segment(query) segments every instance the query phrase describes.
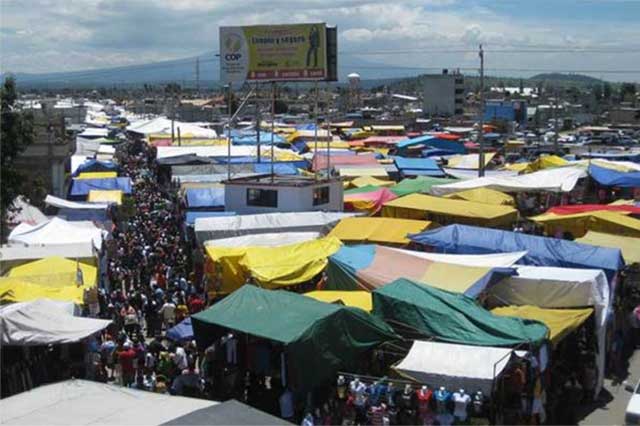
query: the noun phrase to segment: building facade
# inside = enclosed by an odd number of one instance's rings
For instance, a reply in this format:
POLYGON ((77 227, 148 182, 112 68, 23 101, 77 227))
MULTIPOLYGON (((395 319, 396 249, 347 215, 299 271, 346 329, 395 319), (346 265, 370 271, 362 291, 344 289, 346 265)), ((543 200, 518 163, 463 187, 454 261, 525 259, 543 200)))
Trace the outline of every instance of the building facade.
POLYGON ((442 74, 425 75, 424 82, 423 113, 432 116, 454 116, 463 114, 464 98, 464 78, 459 72, 449 73, 448 70, 443 70, 442 74))

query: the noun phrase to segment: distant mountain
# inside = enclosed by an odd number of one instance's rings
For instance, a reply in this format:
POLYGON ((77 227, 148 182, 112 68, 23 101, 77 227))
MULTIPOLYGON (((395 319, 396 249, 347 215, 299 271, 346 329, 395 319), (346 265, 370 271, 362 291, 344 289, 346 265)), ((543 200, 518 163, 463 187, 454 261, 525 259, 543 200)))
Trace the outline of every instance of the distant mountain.
POLYGON ((602 84, 606 81, 600 79, 585 75, 581 74, 574 74, 552 73, 544 73, 542 74, 538 74, 534 76, 529 79, 531 81, 543 81, 551 83, 555 82, 558 83, 569 83, 581 85, 589 85, 602 84))
MULTIPOLYGON (((188 87, 196 87, 196 63, 199 59, 200 83, 202 87, 219 87, 219 64, 217 59, 212 52, 194 57, 137 65, 78 71, 33 74, 25 73, 13 73, 19 85, 24 88, 86 88, 115 86, 137 86, 145 84, 157 84, 171 82, 176 82, 188 87)), ((346 78, 349 73, 358 72, 363 80, 385 80, 409 77, 417 73, 404 69, 400 69, 366 61, 353 56, 339 58, 338 62, 339 78, 341 82, 346 82, 346 78)))

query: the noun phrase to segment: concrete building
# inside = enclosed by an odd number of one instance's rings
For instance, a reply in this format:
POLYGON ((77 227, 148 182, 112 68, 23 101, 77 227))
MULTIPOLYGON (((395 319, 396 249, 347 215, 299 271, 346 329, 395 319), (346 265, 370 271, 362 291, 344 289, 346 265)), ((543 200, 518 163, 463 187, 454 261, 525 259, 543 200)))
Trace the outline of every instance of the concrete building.
POLYGON ((225 210, 243 214, 269 213, 280 212, 325 211, 343 211, 343 185, 340 179, 316 180, 312 177, 271 175, 257 176, 233 179, 225 181, 225 210))
POLYGON ((442 74, 425 75, 424 80, 424 91, 423 112, 430 116, 451 116, 463 114, 464 94, 464 78, 459 72, 449 73, 448 70, 443 70, 442 74))
POLYGON ((614 124, 640 124, 640 108, 626 107, 612 108, 609 113, 609 117, 610 121, 614 124))

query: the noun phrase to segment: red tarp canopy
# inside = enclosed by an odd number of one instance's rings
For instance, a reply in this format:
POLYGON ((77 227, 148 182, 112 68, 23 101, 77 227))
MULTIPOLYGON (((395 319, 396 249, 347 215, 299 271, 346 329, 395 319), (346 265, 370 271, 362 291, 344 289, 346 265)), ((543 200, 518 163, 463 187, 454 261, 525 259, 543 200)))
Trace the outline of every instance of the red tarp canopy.
POLYGON ((640 214, 640 207, 637 207, 629 205, 611 205, 589 204, 584 204, 580 205, 569 205, 552 207, 546 212, 558 215, 565 215, 583 213, 595 211, 608 211, 634 214, 640 214))
MULTIPOLYGON (((368 154, 362 154, 360 155, 332 155, 329 161, 330 165, 335 166, 378 166, 379 164, 374 155, 368 154)), ((313 170, 320 170, 326 168, 328 163, 326 154, 316 154, 313 158, 313 170)))

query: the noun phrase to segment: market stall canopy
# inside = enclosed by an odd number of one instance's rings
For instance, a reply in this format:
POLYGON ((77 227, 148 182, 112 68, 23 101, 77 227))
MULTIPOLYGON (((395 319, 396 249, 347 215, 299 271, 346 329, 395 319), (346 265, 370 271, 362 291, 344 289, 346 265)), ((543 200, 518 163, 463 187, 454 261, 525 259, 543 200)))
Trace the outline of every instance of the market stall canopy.
POLYGON ((396 199, 397 197, 394 193, 387 188, 378 188, 372 191, 364 191, 352 193, 345 193, 343 197, 344 207, 345 211, 353 211, 366 213, 369 215, 374 215, 380 211, 384 203, 396 199))
POLYGON ((442 253, 475 254, 482 254, 519 251, 527 251, 526 255, 521 259, 520 264, 539 266, 555 266, 559 267, 588 269, 601 268, 610 279, 625 266, 621 251, 617 249, 606 248, 577 243, 570 241, 499 230, 463 225, 451 225, 444 227, 409 236, 412 241, 431 247, 442 253))
POLYGON ((0 400, 0 410, 3 424, 48 426, 53 425, 127 425, 156 426, 200 409, 219 404, 209 400, 183 397, 132 389, 116 385, 84 380, 72 379, 66 381, 40 386, 31 390, 0 400))
MULTIPOLYGON (((93 202, 81 202, 71 201, 50 195, 47 195, 44 201, 45 204, 62 209, 75 210, 105 210, 108 208, 108 204, 100 204, 93 202)), ((92 196, 90 192, 89 197, 92 196)))
POLYGON ((541 156, 533 162, 527 164, 526 168, 524 170, 525 173, 530 173, 541 170, 546 169, 566 166, 570 164, 567 160, 555 155, 550 155, 546 156, 541 156))
POLYGON ((216 138, 217 134, 215 130, 209 129, 190 123, 173 120, 163 117, 159 117, 135 123, 126 127, 127 131, 144 135, 173 135, 176 139, 179 133, 181 138, 216 138))
POLYGON ((588 176, 583 169, 574 167, 563 167, 553 169, 543 170, 525 175, 497 177, 487 176, 467 180, 450 184, 433 186, 430 190, 432 194, 440 196, 456 192, 483 187, 503 192, 513 193, 514 192, 539 192, 543 191, 552 192, 569 192, 573 190, 579 179, 588 176))
POLYGON ((299 284, 310 280, 323 271, 327 264, 327 258, 338 250, 341 245, 340 241, 332 236, 319 239, 281 246, 265 247, 235 247, 231 248, 209 245, 205 247, 207 254, 212 261, 220 266, 222 273, 222 281, 219 292, 230 293, 242 286, 250 279, 256 280, 261 287, 274 288, 299 284))
POLYGON ((563 339, 583 324, 593 313, 593 308, 573 309, 556 309, 542 308, 530 305, 525 305, 521 306, 508 306, 495 308, 490 311, 496 315, 508 317, 513 317, 534 320, 538 321, 546 325, 549 330, 549 338, 553 345, 557 345, 563 339))
POLYGON ((87 201, 90 203, 103 203, 120 205, 122 204, 123 192, 122 190, 90 190, 87 197, 87 201))
POLYGON ((4 303, 11 302, 26 302, 44 298, 58 301, 71 302, 81 306, 84 302, 84 287, 79 287, 75 284, 70 286, 57 286, 57 287, 38 284, 28 281, 20 277, 15 278, 7 277, 0 277, 0 302, 4 303))
POLYGON ((191 319, 192 318, 188 317, 173 327, 172 327, 166 331, 166 337, 171 340, 177 342, 182 342, 189 341, 193 340, 194 335, 193 330, 191 319))
POLYGON ((458 180, 456 179, 419 176, 413 179, 409 178, 404 179, 397 184, 391 187, 390 190, 400 197, 415 193, 428 193, 430 189, 433 185, 441 185, 455 182, 458 180))
POLYGON ((104 171, 102 172, 83 172, 78 174, 75 178, 78 179, 97 179, 112 178, 116 178, 117 176, 117 172, 113 171, 104 171))
POLYGON ((409 251, 395 249, 388 247, 373 245, 357 245, 355 246, 344 246, 329 258, 327 273, 328 278, 324 288, 328 290, 363 290, 372 291, 399 278, 407 278, 439 288, 466 294, 473 297, 478 296, 488 285, 513 273, 513 269, 476 266, 464 266, 459 264, 439 262, 414 255, 409 251))
POLYGON ((500 268, 508 268, 516 264, 526 253, 526 251, 518 252, 502 253, 479 255, 449 254, 436 253, 426 252, 396 248, 390 248, 393 250, 417 257, 430 260, 436 262, 450 263, 465 266, 489 267, 500 268))
POLYGON ((31 226, 22 224, 17 227, 9 234, 8 241, 11 244, 21 244, 29 246, 73 244, 92 243, 99 250, 102 244, 103 231, 91 222, 77 221, 71 222, 55 217, 36 226, 31 226))
POLYGON ((583 236, 589 231, 603 232, 613 234, 629 237, 640 237, 640 220, 632 218, 620 213, 607 211, 595 211, 591 212, 565 215, 557 215, 548 213, 528 218, 531 220, 543 226, 547 235, 554 235, 557 231, 566 232, 570 232, 572 236, 578 238, 583 236))
POLYGON ((13 225, 17 225, 21 223, 25 223, 32 226, 47 221, 47 217, 36 207, 29 203, 27 199, 21 195, 14 199, 10 209, 8 209, 6 217, 7 223, 13 225))
POLYGON ((557 215, 567 215, 600 211, 607 211, 625 214, 632 214, 636 215, 640 214, 640 208, 634 205, 594 204, 577 204, 575 205, 568 205, 552 207, 545 212, 557 215))
POLYGON ((594 165, 590 165, 588 171, 590 176, 600 184, 606 186, 612 186, 624 188, 640 188, 640 171, 626 172, 622 172, 594 165))
POLYGON ((415 158, 393 157, 395 165, 403 176, 426 176, 443 177, 445 174, 435 160, 431 158, 415 158))
POLYGON ((274 416, 233 399, 209 407, 200 409, 176 418, 161 425, 166 426, 199 426, 203 425, 214 426, 261 426, 265 425, 276 426, 284 426, 292 424, 278 417, 274 416))
POLYGON ((256 247, 273 247, 301 243, 318 239, 321 235, 317 232, 285 232, 281 233, 276 233, 249 235, 206 241, 204 242, 204 246, 213 246, 223 248, 256 247))
MULTIPOLYGON (((478 178, 478 171, 470 169, 459 169, 443 167, 443 169, 447 175, 460 180, 472 180, 478 178)), ((501 178, 518 176, 518 171, 500 170, 484 170, 484 176, 486 177, 501 178)))
POLYGON ((620 249, 624 258, 627 263, 640 263, 640 238, 626 237, 611 234, 592 231, 588 231, 584 236, 575 240, 576 242, 584 244, 620 249))
POLYGON ((60 287, 77 285, 78 269, 82 272, 82 276, 83 284, 90 287, 96 285, 97 279, 97 268, 89 264, 57 256, 52 256, 20 265, 13 268, 8 272, 7 276, 14 278, 21 278, 22 280, 36 284, 54 287, 60 287))
POLYGON ((186 190, 186 197, 188 208, 215 207, 223 207, 225 204, 225 191, 224 187, 210 187, 208 188, 190 188, 186 190))
POLYGON ((548 328, 543 324, 536 321, 497 316, 478 305, 475 299, 460 294, 439 289, 402 278, 373 291, 374 315, 401 328, 406 328, 444 342, 481 346, 515 346, 525 343, 539 345, 548 337, 548 328))
POLYGON ((317 232, 326 233, 341 219, 354 216, 354 213, 310 212, 295 212, 293 213, 275 213, 222 217, 197 218, 195 222, 195 231, 198 241, 203 241, 240 236, 243 235, 282 232, 317 232))
POLYGON ((341 291, 319 290, 308 292, 303 294, 316 300, 328 303, 339 303, 343 305, 362 309, 368 312, 372 312, 372 294, 367 291, 341 291))
POLYGON ((342 219, 333 229, 329 235, 337 238, 344 242, 356 242, 361 243, 365 242, 385 244, 399 244, 404 245, 410 242, 406 235, 420 232, 428 228, 432 223, 427 221, 377 217, 354 217, 342 219))
MULTIPOLYGON (((106 328, 112 321, 81 317, 75 317, 66 304, 46 299, 40 299, 33 301, 0 306, 0 333, 2 345, 23 346, 34 346, 56 344, 64 344, 77 342, 106 328)), ((3 419, 9 413, 5 412, 3 419)))
POLYGON ((468 190, 445 195, 444 198, 462 200, 484 204, 515 206, 515 201, 513 197, 502 192, 486 188, 477 188, 475 189, 468 190))
POLYGON ((351 370, 357 367, 362 353, 386 341, 399 338, 386 323, 360 309, 321 302, 292 292, 267 290, 248 285, 241 288, 203 312, 193 315, 192 320, 196 341, 199 348, 204 349, 227 329, 278 342, 284 345, 289 369, 292 373, 289 382, 294 382, 294 388, 311 388, 335 375, 341 369, 351 370))
POLYGON ((335 166, 341 176, 349 178, 354 177, 358 178, 359 177, 376 178, 385 179, 389 177, 389 171, 387 167, 380 165, 376 166, 355 167, 335 166))
POLYGON ((514 355, 524 356, 526 352, 520 351, 516 352, 508 348, 485 346, 472 346, 440 342, 415 340, 408 354, 393 368, 400 373, 413 379, 420 383, 430 384, 433 389, 439 386, 444 386, 448 389, 467 389, 471 391, 481 390, 485 395, 492 395, 493 381, 498 378, 514 355))
POLYGON ((313 157, 312 166, 312 170, 319 170, 326 169, 328 165, 336 167, 339 166, 356 166, 373 167, 378 166, 378 162, 374 154, 348 155, 335 155, 327 156, 326 154, 318 152, 313 157))
MULTIPOLYGON (((479 168, 480 163, 480 159, 479 154, 467 154, 463 155, 453 156, 449 158, 447 164, 448 168, 458 169, 475 170, 479 168)), ((484 166, 486 167, 491 161, 496 154, 492 152, 487 152, 484 156, 484 166)))
POLYGON ((460 200, 455 200, 420 194, 411 194, 383 204, 382 216, 389 217, 412 219, 428 219, 443 224, 450 222, 473 224, 488 226, 505 226, 510 225, 518 219, 518 211, 512 207, 491 205, 460 200))
POLYGON ((31 260, 36 260, 53 256, 67 256, 72 259, 79 259, 80 262, 85 262, 95 264, 95 253, 91 243, 80 243, 76 244, 63 244, 55 245, 26 247, 22 246, 0 246, 0 260, 3 272, 9 267, 14 266, 18 263, 22 264, 26 261, 31 260))
POLYGON ((76 176, 81 173, 102 172, 106 172, 117 171, 118 168, 116 164, 112 162, 108 162, 100 161, 93 159, 87 159, 84 157, 78 156, 77 161, 74 168, 72 164, 72 171, 71 169, 72 176, 76 176))
POLYGON ((351 186, 360 188, 361 187, 372 185, 372 186, 385 187, 389 187, 395 184, 393 181, 378 179, 374 177, 368 176, 362 176, 354 179, 349 182, 351 186))
POLYGON ((119 190, 128 195, 132 193, 131 179, 127 177, 119 177, 115 178, 93 179, 83 179, 73 178, 70 191, 69 193, 71 197, 85 197, 93 190, 119 190))

